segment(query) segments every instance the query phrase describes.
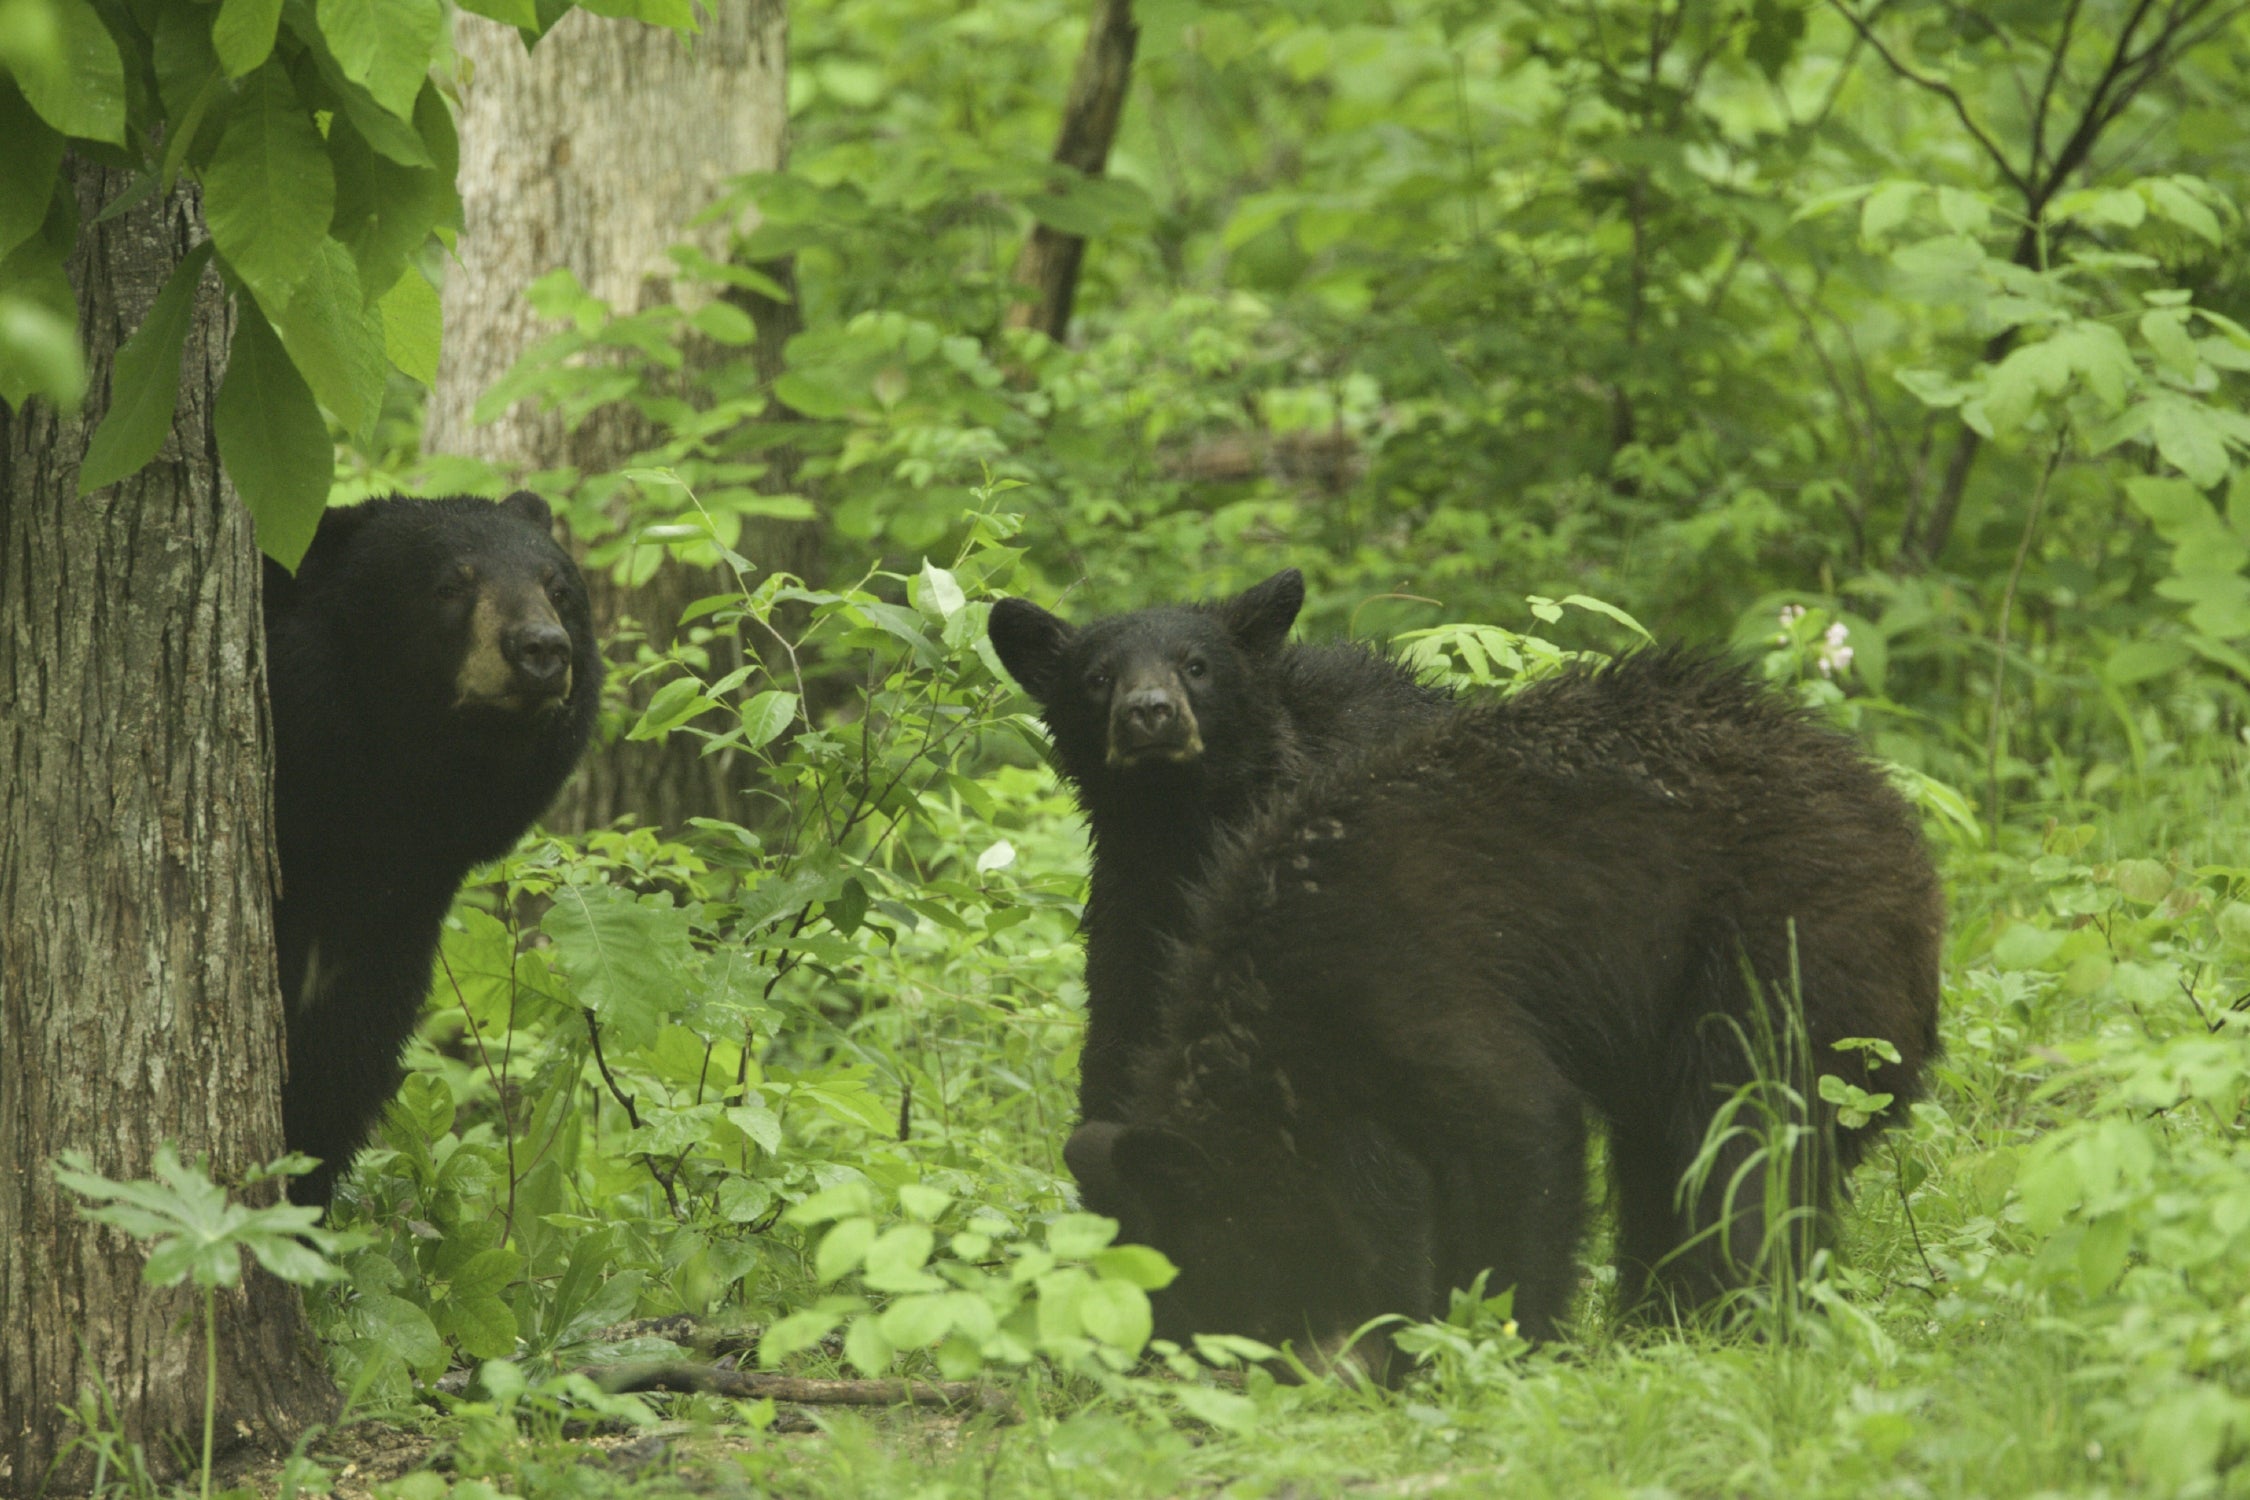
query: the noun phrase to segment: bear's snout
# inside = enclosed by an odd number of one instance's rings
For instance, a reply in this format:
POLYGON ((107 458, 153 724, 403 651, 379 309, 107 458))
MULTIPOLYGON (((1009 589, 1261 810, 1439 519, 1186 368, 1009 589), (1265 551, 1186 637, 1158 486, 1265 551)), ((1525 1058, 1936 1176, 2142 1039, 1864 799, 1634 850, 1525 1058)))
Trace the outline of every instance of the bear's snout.
POLYGON ((572 638, 560 624, 550 620, 535 620, 516 623, 504 633, 502 645, 504 655, 514 671, 517 682, 525 692, 544 697, 565 698, 571 686, 572 638))
POLYGON ((1121 683, 1112 704, 1108 761, 1114 767, 1129 767, 1149 761, 1183 763, 1199 758, 1204 748, 1194 714, 1176 680, 1168 674, 1163 681, 1142 679, 1121 683))

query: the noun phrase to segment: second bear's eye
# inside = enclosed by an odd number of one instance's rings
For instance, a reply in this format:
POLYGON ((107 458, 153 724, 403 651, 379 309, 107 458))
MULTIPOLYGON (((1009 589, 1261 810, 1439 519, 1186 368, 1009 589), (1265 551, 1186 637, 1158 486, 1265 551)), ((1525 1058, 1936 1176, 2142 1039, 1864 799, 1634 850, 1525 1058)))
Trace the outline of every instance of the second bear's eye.
POLYGON ((1105 669, 1097 669, 1089 672, 1085 680, 1088 692, 1098 695, 1108 691, 1111 681, 1110 673, 1105 669))
POLYGON ((1207 674, 1207 664, 1202 658, 1190 658, 1185 664, 1185 672, 1192 678, 1201 679, 1207 674))

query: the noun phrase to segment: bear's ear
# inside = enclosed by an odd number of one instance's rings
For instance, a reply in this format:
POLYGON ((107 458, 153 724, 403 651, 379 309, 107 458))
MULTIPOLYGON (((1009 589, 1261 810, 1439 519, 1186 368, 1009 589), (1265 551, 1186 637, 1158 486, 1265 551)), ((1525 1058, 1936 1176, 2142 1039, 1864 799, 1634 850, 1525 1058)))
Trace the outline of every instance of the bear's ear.
POLYGON ((1290 567, 1221 604, 1220 611, 1230 633, 1245 650, 1254 655, 1268 653, 1282 645, 1303 605, 1304 583, 1302 572, 1290 567))
POLYGON ((536 525, 543 531, 551 531, 553 522, 552 512, 546 501, 536 493, 528 490, 518 490, 499 502, 500 508, 529 521, 536 525))
POLYGON ((1088 1121, 1072 1133, 1064 1147, 1065 1164, 1089 1201, 1115 1202, 1122 1196, 1113 1161, 1114 1146, 1126 1127, 1115 1121, 1088 1121))
POLYGON ((1061 619, 1023 599, 1009 598, 998 601, 992 608, 988 624, 988 635, 1004 666, 1029 695, 1042 704, 1051 702, 1059 685, 1058 677, 1063 655, 1076 636, 1076 630, 1061 619))

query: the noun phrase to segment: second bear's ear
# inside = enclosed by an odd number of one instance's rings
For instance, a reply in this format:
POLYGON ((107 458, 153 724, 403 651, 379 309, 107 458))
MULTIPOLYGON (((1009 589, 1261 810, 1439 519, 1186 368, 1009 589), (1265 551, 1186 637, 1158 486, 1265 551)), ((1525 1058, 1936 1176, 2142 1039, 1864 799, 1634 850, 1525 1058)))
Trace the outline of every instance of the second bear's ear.
POLYGON ((551 531, 553 522, 552 512, 546 501, 540 495, 528 490, 519 490, 506 497, 500 504, 500 508, 530 521, 545 531, 551 531))
POLYGON ((993 604, 988 624, 988 635, 1003 665, 1027 693, 1042 704, 1052 703, 1057 688, 1062 658, 1077 633, 1067 622, 1025 600, 1009 597, 993 604))
POLYGON ((1221 613, 1229 630, 1243 648, 1253 654, 1263 654, 1278 648, 1285 640, 1304 602, 1304 579, 1300 571, 1290 567, 1221 604, 1221 613))

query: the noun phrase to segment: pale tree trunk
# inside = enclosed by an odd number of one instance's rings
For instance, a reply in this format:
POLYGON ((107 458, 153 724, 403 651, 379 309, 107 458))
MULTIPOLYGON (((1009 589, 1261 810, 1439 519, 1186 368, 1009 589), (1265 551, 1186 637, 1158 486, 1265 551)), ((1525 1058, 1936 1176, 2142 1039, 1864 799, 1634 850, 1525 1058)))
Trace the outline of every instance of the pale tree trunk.
MULTIPOLYGON (((477 398, 536 340, 557 330, 535 316, 523 292, 541 274, 566 266, 592 294, 625 312, 679 297, 666 247, 687 240, 722 262, 747 222, 688 227, 733 175, 780 169, 785 158, 787 22, 784 0, 710 0, 701 34, 689 40, 657 28, 621 26, 575 10, 527 53, 514 30, 463 12, 456 21, 456 48, 472 70, 462 92, 460 188, 465 216, 461 263, 451 267, 443 294, 445 351, 428 409, 425 451, 471 454, 521 473, 568 464, 585 474, 615 469, 657 437, 636 414, 618 406, 598 411, 574 432, 523 402, 481 427, 470 420, 477 398)), ((547 820, 558 827, 598 827, 624 814, 673 828, 695 815, 743 816, 728 756, 699 756, 700 742, 681 734, 656 744, 620 741, 589 757, 547 820)), ((638 622, 654 646, 668 644, 686 603, 734 586, 731 576, 667 562, 653 580, 629 593, 590 572, 597 624, 607 634, 624 615, 638 622)), ((815 527, 760 527, 740 550, 762 567, 805 574, 818 554, 815 527)), ((741 298, 759 326, 753 354, 768 382, 779 372, 780 348, 796 327, 794 307, 741 298)), ((690 349, 690 361, 730 357, 729 350, 690 349)), ((770 487, 786 489, 791 476, 779 471, 770 487)), ((645 704, 648 685, 631 694, 645 704)))
MULTIPOLYGON (((211 420, 234 321, 217 273, 205 271, 184 353, 179 406, 159 457, 138 475, 81 499, 75 488, 88 437, 107 406, 111 362, 185 252, 205 236, 195 191, 186 184, 99 225, 94 217, 134 176, 74 154, 65 161, 83 227, 70 264, 92 381, 84 413, 67 417, 40 400, 0 417, 0 1494, 34 1494, 68 1434, 56 1411, 101 1384, 159 1472, 172 1469, 176 1442, 200 1446, 204 1347, 194 1290, 144 1287, 142 1249, 119 1232, 87 1223, 50 1173, 57 1152, 77 1149, 112 1178, 147 1176, 156 1144, 169 1141, 225 1185, 282 1150, 279 1099, 285 1051, 270 918, 269 732, 264 708, 259 559, 248 515, 220 471, 211 420)), ((219 1435, 286 1450, 301 1427, 332 1415, 336 1396, 307 1332, 297 1292, 250 1267, 244 1287, 219 1297, 219 1435)), ((82 1451, 55 1473, 56 1489, 83 1488, 92 1466, 82 1451)))

